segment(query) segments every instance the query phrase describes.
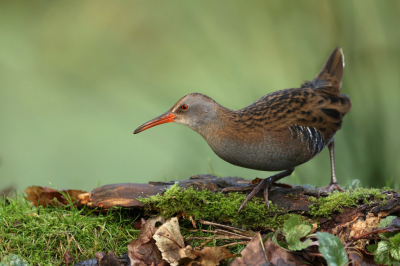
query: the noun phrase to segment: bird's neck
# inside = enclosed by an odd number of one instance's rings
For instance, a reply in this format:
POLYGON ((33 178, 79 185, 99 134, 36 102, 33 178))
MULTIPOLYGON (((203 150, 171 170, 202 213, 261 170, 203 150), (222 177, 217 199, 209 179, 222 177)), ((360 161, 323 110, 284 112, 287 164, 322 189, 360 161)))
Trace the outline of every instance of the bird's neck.
POLYGON ((232 110, 224 107, 218 104, 216 104, 215 114, 212 118, 207 120, 203 125, 197 128, 191 128, 200 134, 207 142, 214 141, 219 138, 229 135, 229 134, 234 128, 235 121, 237 121, 237 111, 232 110))

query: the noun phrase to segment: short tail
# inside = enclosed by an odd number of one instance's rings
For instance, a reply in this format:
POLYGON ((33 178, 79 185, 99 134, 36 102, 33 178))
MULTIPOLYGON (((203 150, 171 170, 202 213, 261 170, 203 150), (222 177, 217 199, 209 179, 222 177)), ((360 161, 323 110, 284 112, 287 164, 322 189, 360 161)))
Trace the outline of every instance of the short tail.
POLYGON ((344 62, 344 56, 341 48, 335 48, 322 68, 321 72, 315 77, 311 84, 314 88, 319 89, 330 95, 339 95, 341 91, 342 78, 343 74, 344 62))

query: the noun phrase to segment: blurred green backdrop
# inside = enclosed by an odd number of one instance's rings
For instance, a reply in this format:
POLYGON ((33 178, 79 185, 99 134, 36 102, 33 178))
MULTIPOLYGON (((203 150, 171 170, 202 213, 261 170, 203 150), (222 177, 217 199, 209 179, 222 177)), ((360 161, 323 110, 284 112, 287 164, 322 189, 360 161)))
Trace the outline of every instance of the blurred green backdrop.
MULTIPOLYGON (((351 97, 354 109, 345 117, 342 130, 336 134, 336 162, 339 182, 344 186, 349 180, 358 178, 367 186, 399 186, 400 170, 399 156, 400 72, 400 1, 350 1, 196 1, 120 1, 0 1, 0 188, 12 185, 22 190, 31 185, 38 185, 91 190, 99 185, 123 182, 142 182, 184 179, 194 174, 207 173, 210 169, 208 158, 215 173, 224 176, 265 177, 273 173, 243 169, 224 162, 213 153, 201 136, 187 128, 172 124, 156 127, 138 135, 131 134, 141 124, 168 110, 183 95, 193 92, 204 93, 228 108, 238 109, 248 105, 263 95, 276 90, 299 86, 303 81, 313 79, 334 47, 342 46, 346 57, 346 64, 342 91, 351 97)), ((294 176, 286 178, 286 182, 309 183, 316 186, 326 185, 330 179, 329 157, 326 149, 313 160, 297 168, 294 176)))

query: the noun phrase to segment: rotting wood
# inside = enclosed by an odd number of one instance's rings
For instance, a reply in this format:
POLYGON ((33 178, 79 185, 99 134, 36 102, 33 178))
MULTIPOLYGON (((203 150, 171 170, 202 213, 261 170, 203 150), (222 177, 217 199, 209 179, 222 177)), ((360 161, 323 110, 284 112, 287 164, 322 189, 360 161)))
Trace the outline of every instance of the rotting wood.
MULTIPOLYGON (((127 183, 106 185, 95 189, 89 194, 81 195, 80 202, 83 205, 89 203, 89 206, 95 208, 95 207, 107 209, 116 206, 131 208, 142 208, 143 204, 136 200, 140 197, 148 197, 162 193, 175 183, 173 182, 150 182, 146 184, 127 183)), ((283 208, 283 211, 288 211, 301 213, 309 211, 308 206, 312 204, 305 193, 307 190, 302 187, 291 187, 286 185, 283 187, 277 187, 269 193, 269 197, 271 201, 283 208)), ((251 184, 251 181, 235 177, 223 177, 221 178, 210 175, 196 175, 185 180, 177 181, 182 188, 192 187, 196 189, 217 192, 227 187, 242 187, 251 184)), ((258 196, 262 197, 262 192, 258 196)))
MULTIPOLYGON (((357 237, 377 228, 381 219, 389 215, 398 215, 400 212, 400 193, 387 192, 383 192, 386 196, 386 201, 369 204, 361 204, 354 208, 346 208, 342 213, 332 213, 331 217, 327 218, 326 217, 314 218, 309 215, 310 207, 313 203, 309 198, 310 194, 315 196, 315 193, 303 187, 291 187, 284 184, 281 188, 278 184, 274 189, 269 192, 269 199, 276 205, 282 208, 282 212, 287 212, 296 213, 313 219, 320 224, 320 230, 332 233, 340 238, 344 244, 357 237)), ((116 184, 103 186, 95 189, 89 194, 84 195, 80 200, 81 204, 88 203, 92 207, 98 207, 106 209, 116 206, 120 206, 128 208, 142 209, 143 205, 136 199, 139 197, 148 197, 162 193, 176 182, 151 182, 148 184, 116 184)), ((202 190, 206 189, 210 191, 217 192, 226 187, 238 187, 250 185, 251 181, 240 178, 230 177, 225 177, 221 178, 210 175, 197 175, 185 180, 177 182, 183 188, 187 188, 191 186, 196 189, 202 190)), ((362 248, 367 244, 368 239, 360 239, 354 243, 355 247, 362 248)), ((199 221, 207 225, 213 225, 213 222, 199 221)), ((263 197, 262 192, 258 196, 263 197)))

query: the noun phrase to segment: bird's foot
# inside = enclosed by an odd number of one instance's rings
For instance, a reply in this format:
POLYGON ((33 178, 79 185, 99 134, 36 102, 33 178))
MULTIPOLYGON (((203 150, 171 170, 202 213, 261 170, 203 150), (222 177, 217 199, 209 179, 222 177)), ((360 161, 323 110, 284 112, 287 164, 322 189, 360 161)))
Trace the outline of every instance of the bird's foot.
POLYGON ((259 191, 263 189, 264 191, 264 198, 268 209, 269 209, 268 192, 269 186, 275 181, 270 178, 266 178, 257 184, 250 185, 245 187, 232 187, 226 188, 221 191, 224 193, 234 191, 245 191, 252 190, 252 191, 246 198, 241 205, 238 210, 238 213, 242 210, 247 202, 256 195, 259 191))
POLYGON ((256 195, 259 191, 263 189, 264 191, 264 197, 268 210, 269 208, 268 191, 271 184, 272 184, 284 177, 285 177, 291 174, 294 170, 294 168, 290 168, 292 169, 289 169, 269 177, 262 180, 262 181, 257 184, 252 185, 245 187, 226 188, 221 192, 236 191, 241 191, 252 190, 252 191, 246 198, 239 208, 238 213, 242 210, 247 202, 256 195))
POLYGON ((326 186, 319 188, 317 188, 318 194, 319 196, 322 193, 330 193, 334 191, 335 190, 342 192, 344 191, 339 185, 338 183, 331 183, 326 186))

